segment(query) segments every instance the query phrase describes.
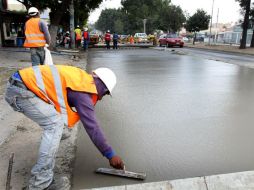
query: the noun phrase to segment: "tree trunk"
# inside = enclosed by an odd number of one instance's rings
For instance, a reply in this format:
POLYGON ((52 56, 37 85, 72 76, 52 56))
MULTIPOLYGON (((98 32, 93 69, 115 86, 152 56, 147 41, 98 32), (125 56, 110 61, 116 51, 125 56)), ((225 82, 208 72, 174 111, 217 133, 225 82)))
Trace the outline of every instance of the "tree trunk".
POLYGON ((50 46, 51 48, 49 49, 54 49, 55 51, 56 47, 56 40, 58 28, 58 25, 56 25, 52 23, 50 26, 49 30, 51 37, 51 42, 50 46))
POLYGON ((253 31, 251 43, 250 47, 252 47, 253 49, 254 45, 254 28, 253 31))
POLYGON ((3 25, 3 20, 1 15, 0 18, 0 35, 2 36, 0 36, 2 44, 3 47, 4 45, 4 38, 3 25))
POLYGON ((246 6, 244 20, 242 28, 243 28, 241 43, 240 45, 240 49, 244 49, 246 48, 246 44, 247 32, 249 24, 249 18, 250 10, 251 0, 246 0, 246 6))
POLYGON ((65 10, 65 9, 68 5, 69 1, 63 1, 66 3, 62 3, 61 7, 59 7, 56 11, 55 10, 53 15, 50 15, 50 20, 51 24, 49 30, 51 37, 51 46, 49 46, 53 49, 56 49, 56 40, 58 27, 63 15, 63 11, 61 10, 65 10))
POLYGON ((196 37, 196 31, 194 34, 193 45, 195 45, 196 37))
POLYGON ((69 6, 70 20, 70 26, 71 42, 71 47, 72 49, 75 48, 75 39, 74 28, 75 30, 74 25, 74 7, 73 0, 72 0, 69 6))

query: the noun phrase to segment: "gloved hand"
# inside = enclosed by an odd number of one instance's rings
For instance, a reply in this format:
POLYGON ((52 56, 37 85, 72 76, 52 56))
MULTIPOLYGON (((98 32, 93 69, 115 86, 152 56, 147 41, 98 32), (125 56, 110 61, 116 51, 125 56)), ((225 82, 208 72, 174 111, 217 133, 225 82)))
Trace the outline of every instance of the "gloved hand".
POLYGON ((124 167, 124 164, 122 160, 119 156, 116 155, 112 157, 109 161, 110 164, 113 168, 118 169, 122 169, 123 171, 124 167))

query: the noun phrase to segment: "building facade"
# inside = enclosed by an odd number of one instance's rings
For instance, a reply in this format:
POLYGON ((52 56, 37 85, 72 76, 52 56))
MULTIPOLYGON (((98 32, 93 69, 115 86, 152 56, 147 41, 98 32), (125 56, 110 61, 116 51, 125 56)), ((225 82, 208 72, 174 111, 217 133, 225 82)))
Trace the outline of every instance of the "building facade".
POLYGON ((24 26, 26 19, 27 21, 26 14, 26 9, 21 5, 19 5, 9 6, 7 0, 0 0, 0 31, 1 37, 0 42, 0 46, 22 46, 22 43, 24 39, 24 26), (10 10, 11 7, 17 7, 15 8, 10 10))

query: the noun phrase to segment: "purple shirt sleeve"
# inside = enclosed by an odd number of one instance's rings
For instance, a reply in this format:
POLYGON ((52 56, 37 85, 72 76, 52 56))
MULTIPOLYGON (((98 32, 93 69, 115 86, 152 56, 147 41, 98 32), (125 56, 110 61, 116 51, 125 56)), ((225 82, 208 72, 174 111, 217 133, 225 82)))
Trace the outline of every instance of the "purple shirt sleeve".
POLYGON ((51 41, 51 38, 47 25, 44 21, 40 20, 39 25, 40 29, 44 34, 46 41, 46 43, 50 45, 51 41))
POLYGON ((112 148, 107 142, 105 137, 96 119, 94 107, 90 94, 82 92, 73 91, 69 88, 67 94, 68 98, 68 102, 70 106, 75 107, 82 123, 87 133, 94 144, 102 154, 104 156, 108 158, 109 159, 111 159, 115 154, 112 148))

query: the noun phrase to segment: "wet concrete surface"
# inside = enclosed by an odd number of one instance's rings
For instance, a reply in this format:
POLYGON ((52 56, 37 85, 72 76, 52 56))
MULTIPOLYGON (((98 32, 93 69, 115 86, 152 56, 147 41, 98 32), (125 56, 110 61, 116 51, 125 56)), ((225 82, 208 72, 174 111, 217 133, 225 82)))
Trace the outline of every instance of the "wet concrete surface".
MULTIPOLYGON (((113 93, 113 98, 107 97, 97 104, 96 109, 97 117, 110 143, 118 154, 122 157, 125 162, 128 171, 147 172, 147 179, 143 182, 151 182, 201 176, 250 170, 254 170, 254 153, 253 149, 254 139, 253 117, 254 109, 254 70, 250 68, 207 59, 201 54, 189 55, 180 55, 170 52, 147 49, 133 50, 106 51, 102 50, 89 52, 88 70, 102 66, 111 68, 117 75, 118 83, 113 93)), ((107 159, 103 158, 91 142, 85 131, 81 129, 79 134, 77 155, 74 173, 73 185, 74 190, 87 188, 141 183, 139 181, 96 174, 93 171, 99 167, 109 167, 107 159)))

